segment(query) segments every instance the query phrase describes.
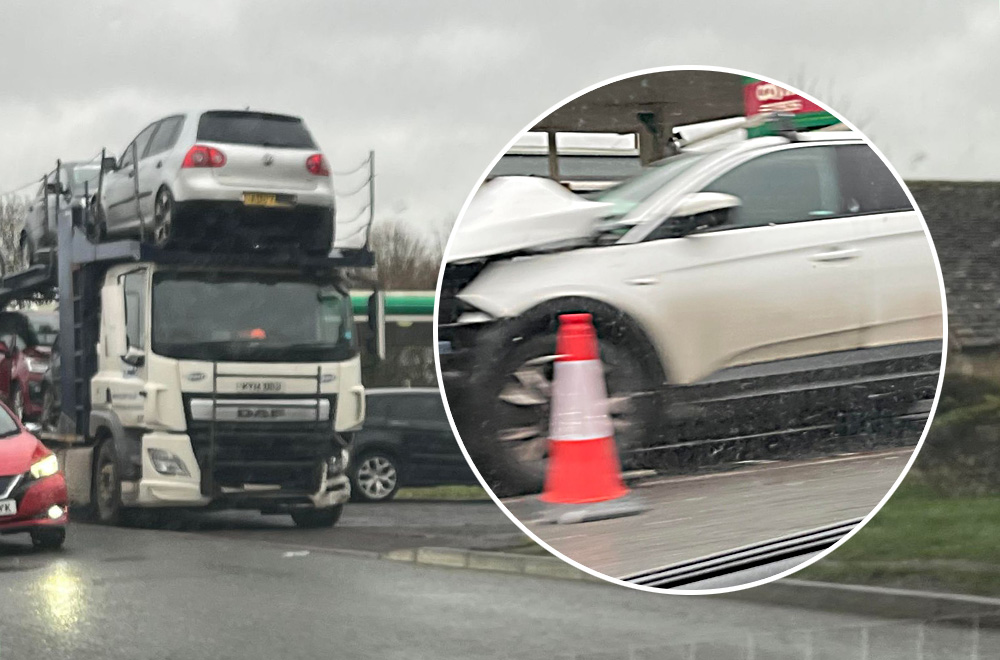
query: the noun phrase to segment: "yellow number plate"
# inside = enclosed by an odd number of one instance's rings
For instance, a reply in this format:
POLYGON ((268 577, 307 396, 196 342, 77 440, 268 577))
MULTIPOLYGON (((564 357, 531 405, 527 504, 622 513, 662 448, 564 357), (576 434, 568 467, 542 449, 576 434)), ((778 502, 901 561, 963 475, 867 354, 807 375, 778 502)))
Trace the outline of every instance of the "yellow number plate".
POLYGON ((243 193, 243 203, 246 205, 271 207, 280 205, 279 204, 276 194, 256 193, 243 193))

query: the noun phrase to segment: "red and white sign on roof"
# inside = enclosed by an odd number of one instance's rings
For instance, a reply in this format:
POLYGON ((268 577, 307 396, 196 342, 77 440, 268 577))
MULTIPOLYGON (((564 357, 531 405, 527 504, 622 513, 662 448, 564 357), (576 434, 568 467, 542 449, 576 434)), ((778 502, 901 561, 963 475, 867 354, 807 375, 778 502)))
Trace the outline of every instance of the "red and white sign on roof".
POLYGON ((800 114, 820 112, 825 112, 824 108, 793 92, 777 85, 763 81, 755 81, 744 86, 744 97, 746 116, 750 117, 762 113, 777 113, 800 114))

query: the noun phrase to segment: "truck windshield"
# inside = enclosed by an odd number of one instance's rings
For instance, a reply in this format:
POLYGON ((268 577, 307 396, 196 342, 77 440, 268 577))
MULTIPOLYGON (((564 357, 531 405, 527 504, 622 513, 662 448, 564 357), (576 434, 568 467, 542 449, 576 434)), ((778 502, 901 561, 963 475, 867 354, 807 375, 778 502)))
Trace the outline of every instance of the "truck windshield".
POLYGON ((357 355, 357 340, 349 296, 333 287, 314 281, 260 275, 255 273, 225 274, 207 278, 204 273, 179 273, 155 273, 152 296, 152 351, 159 355, 180 359, 192 359, 272 362, 341 361, 357 355))

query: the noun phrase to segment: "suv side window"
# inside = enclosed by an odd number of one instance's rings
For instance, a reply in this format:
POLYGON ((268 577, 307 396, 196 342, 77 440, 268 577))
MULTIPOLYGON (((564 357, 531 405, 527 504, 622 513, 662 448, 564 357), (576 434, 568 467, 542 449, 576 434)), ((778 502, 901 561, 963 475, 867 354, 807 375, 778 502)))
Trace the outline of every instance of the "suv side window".
POLYGON ((837 161, 845 211, 852 215, 859 215, 913 210, 903 188, 882 160, 868 145, 862 144, 836 146, 837 161))
POLYGON ((827 146, 789 148, 759 156, 730 170, 705 187, 704 191, 731 194, 741 199, 741 206, 731 211, 728 222, 718 230, 815 220, 842 215, 842 208, 833 149, 827 146))
POLYGON ((149 145, 147 156, 163 153, 173 147, 176 142, 179 135, 183 120, 183 116, 172 116, 161 121, 158 128, 149 145))
POLYGON ((139 349, 145 349, 144 334, 144 304, 146 295, 145 288, 146 276, 144 271, 130 273, 124 276, 125 314, 127 346, 139 349))

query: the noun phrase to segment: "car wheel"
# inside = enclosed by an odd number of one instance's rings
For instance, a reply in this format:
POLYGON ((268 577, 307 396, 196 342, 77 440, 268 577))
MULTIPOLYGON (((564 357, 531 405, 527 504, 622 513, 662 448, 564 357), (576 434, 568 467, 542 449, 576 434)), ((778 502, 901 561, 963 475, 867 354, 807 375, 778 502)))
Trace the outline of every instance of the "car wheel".
POLYGON ((527 317, 506 322, 491 330, 478 346, 470 397, 461 405, 477 413, 459 413, 456 423, 466 447, 484 479, 499 498, 540 492, 543 486, 547 467, 551 386, 556 358, 555 347, 558 314, 579 311, 593 313, 606 381, 610 414, 620 455, 626 464, 629 450, 650 442, 649 434, 657 427, 659 400, 656 384, 662 381, 662 372, 652 347, 641 332, 622 321, 621 314, 583 304, 547 307, 527 317))
POLYGON ((24 422, 25 421, 25 405, 23 389, 19 385, 15 384, 13 387, 12 396, 12 410, 19 421, 24 422))
POLYGON ((172 195, 168 189, 162 188, 158 194, 156 200, 154 210, 154 219, 151 242, 158 247, 165 247, 169 245, 174 237, 174 201, 172 195))
POLYGON ((316 509, 309 509, 294 511, 290 514, 297 527, 304 528, 329 528, 334 526, 338 521, 341 516, 343 509, 343 504, 331 507, 316 509))
POLYGON ((400 484, 398 462, 396 458, 387 452, 377 450, 364 453, 355 463, 351 473, 352 497, 355 501, 370 502, 383 502, 392 499, 398 490, 400 484))
POLYGON ((51 528, 44 528, 33 531, 30 534, 33 546, 37 549, 44 550, 55 550, 61 547, 65 541, 66 535, 66 530, 62 527, 53 527, 51 528))
POLYGON ((121 479, 117 455, 113 440, 109 438, 99 444, 94 463, 94 471, 92 485, 92 498, 95 516, 98 522, 108 525, 117 525, 122 519, 121 486, 121 479))

